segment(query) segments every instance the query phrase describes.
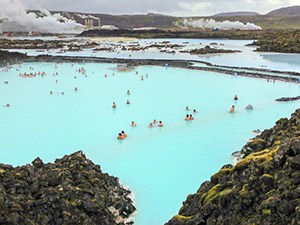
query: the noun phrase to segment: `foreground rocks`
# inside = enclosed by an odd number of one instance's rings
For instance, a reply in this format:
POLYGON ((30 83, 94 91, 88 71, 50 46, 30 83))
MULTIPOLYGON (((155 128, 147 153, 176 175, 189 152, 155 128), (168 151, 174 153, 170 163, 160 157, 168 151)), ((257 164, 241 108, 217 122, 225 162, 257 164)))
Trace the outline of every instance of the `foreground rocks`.
POLYGON ((118 179, 102 172, 99 166, 94 164, 84 156, 85 155, 80 151, 71 155, 58 159, 53 163, 44 164, 41 159, 37 158, 29 165, 14 168, 8 165, 0 164, 0 224, 17 225, 23 224, 28 225, 33 225, 37 224, 41 225, 52 224, 58 225, 62 224, 117 225, 125 225, 125 220, 136 210, 128 196, 131 193, 119 184, 118 179))
POLYGON ((239 224, 244 225, 252 224, 277 225, 298 225, 300 220, 300 109, 298 109, 289 120, 285 118, 278 120, 273 128, 264 131, 258 136, 244 147, 241 152, 245 157, 234 166, 225 164, 219 172, 212 176, 210 181, 204 182, 196 193, 188 196, 178 214, 169 221, 166 225, 222 225, 226 224, 231 225, 239 224))

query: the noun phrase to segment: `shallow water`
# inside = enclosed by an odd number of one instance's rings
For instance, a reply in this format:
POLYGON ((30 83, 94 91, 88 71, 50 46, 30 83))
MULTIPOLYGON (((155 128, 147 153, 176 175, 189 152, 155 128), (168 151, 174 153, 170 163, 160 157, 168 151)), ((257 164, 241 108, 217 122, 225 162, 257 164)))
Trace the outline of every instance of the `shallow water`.
POLYGON ((101 165, 104 171, 120 178, 120 181, 134 192, 138 213, 134 223, 138 225, 161 225, 176 214, 188 194, 196 192, 201 183, 206 180, 223 165, 231 162, 230 154, 240 149, 252 135, 251 130, 269 128, 281 117, 287 117, 300 106, 299 101, 288 103, 278 103, 274 101, 278 97, 299 95, 300 91, 299 85, 281 82, 268 82, 264 80, 242 77, 234 77, 217 73, 151 66, 137 67, 139 75, 135 75, 135 71, 127 72, 117 72, 109 69, 116 66, 111 64, 77 64, 73 67, 69 64, 58 64, 57 69, 53 63, 33 63, 14 67, 8 72, 0 72, 0 104, 10 103, 11 107, 0 107, 0 114, 2 121, 0 129, 1 140, 0 147, 2 152, 0 162, 16 165, 30 163, 37 155, 47 162, 78 150, 83 149, 88 158, 101 165), (17 76, 21 72, 31 72, 28 66, 33 66, 35 71, 46 71, 47 75, 43 77, 25 78, 17 76), (185 106, 199 110, 192 122, 183 121, 186 114, 185 106), (151 129, 147 125, 154 119, 161 120, 166 124, 163 128, 155 127, 151 129), (117 133, 122 130, 128 132, 128 138, 123 141, 116 140, 117 133), (82 66, 87 69, 87 77, 75 72, 82 66), (231 104, 236 106, 236 113, 232 114, 228 113, 231 104), (252 104, 255 109, 250 112, 244 109, 247 104, 252 104), (138 124, 136 128, 129 127, 132 120, 138 124), (111 106, 114 100, 118 106, 114 111, 111 106), (140 76, 146 74, 150 76, 141 81, 140 76), (232 99, 236 93, 239 97, 238 102, 232 99), (129 106, 125 104, 127 98, 132 102, 129 106), (126 93, 128 88, 132 93, 129 97, 126 93), (59 76, 52 76, 53 72, 58 72, 59 76), (72 91, 78 86, 79 92, 72 91), (49 94, 50 90, 54 92, 53 96, 49 94), (58 94, 63 91, 64 95, 58 94), (106 72, 108 77, 104 78, 106 72))

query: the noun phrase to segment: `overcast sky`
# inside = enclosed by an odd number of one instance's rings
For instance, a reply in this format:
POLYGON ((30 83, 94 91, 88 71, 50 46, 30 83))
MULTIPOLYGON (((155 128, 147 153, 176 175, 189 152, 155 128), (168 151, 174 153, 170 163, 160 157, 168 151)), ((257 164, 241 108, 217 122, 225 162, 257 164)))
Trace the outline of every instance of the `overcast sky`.
POLYGON ((21 0, 25 5, 31 9, 44 8, 50 10, 58 10, 84 12, 97 13, 120 14, 126 14, 147 13, 151 12, 179 16, 207 16, 223 12, 240 11, 254 11, 263 14, 278 8, 296 5, 300 5, 300 0, 221 0, 147 0, 21 0))

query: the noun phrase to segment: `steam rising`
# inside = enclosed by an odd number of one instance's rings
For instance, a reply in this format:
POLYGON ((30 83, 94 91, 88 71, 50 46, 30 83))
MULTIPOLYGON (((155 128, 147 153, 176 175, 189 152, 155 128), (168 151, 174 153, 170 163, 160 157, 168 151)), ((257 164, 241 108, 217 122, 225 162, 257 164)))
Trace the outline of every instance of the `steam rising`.
POLYGON ((186 27, 190 27, 206 29, 211 29, 230 30, 238 30, 236 29, 243 30, 261 30, 261 27, 249 22, 245 24, 239 21, 236 21, 232 22, 227 20, 220 22, 216 21, 213 19, 200 19, 196 20, 190 19, 184 19, 182 22, 183 26, 186 27))
POLYGON ((35 13, 27 13, 25 5, 19 0, 0 0, 0 19, 7 19, 10 21, 15 22, 21 25, 26 26, 29 30, 33 31, 53 33, 77 33, 83 31, 83 26, 75 21, 67 18, 58 13, 51 15, 51 13, 44 9, 40 9, 42 15, 38 17, 35 13))

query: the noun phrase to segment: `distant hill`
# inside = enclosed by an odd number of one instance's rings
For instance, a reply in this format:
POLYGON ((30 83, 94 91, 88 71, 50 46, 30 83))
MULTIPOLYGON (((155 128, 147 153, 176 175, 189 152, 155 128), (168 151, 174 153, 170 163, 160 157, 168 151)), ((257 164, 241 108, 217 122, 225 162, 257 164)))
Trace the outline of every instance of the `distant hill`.
MULTIPOLYGON (((81 24, 85 23, 84 18, 90 17, 93 18, 99 18, 101 21, 101 25, 113 25, 121 29, 130 29, 142 27, 155 27, 159 29, 170 30, 168 29, 177 30, 181 30, 182 27, 177 26, 185 17, 179 17, 150 13, 146 14, 128 15, 114 15, 95 13, 66 12, 65 12, 53 11, 50 13, 59 13, 65 17, 72 19, 81 24)), ((294 6, 275 10, 265 15, 261 15, 255 12, 239 11, 241 12, 229 12, 217 14, 213 16, 207 17, 200 16, 198 17, 190 17, 193 19, 210 19, 212 18, 217 21, 222 21, 226 20, 233 21, 239 21, 243 23, 253 23, 259 26, 263 29, 300 29, 300 6, 294 6)), ((40 12, 36 10, 31 10, 31 12, 35 12, 38 16, 42 16, 40 12)), ((94 19, 94 26, 98 26, 98 21, 94 19)))
POLYGON ((242 11, 238 12, 230 12, 220 13, 213 16, 214 17, 228 17, 243 16, 255 16, 260 15, 256 12, 242 11))
POLYGON ((292 7, 279 8, 281 9, 274 10, 266 14, 266 16, 300 16, 300 6, 290 6, 292 7))

